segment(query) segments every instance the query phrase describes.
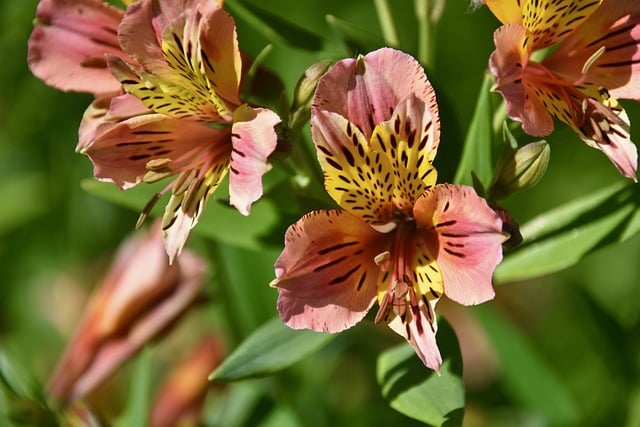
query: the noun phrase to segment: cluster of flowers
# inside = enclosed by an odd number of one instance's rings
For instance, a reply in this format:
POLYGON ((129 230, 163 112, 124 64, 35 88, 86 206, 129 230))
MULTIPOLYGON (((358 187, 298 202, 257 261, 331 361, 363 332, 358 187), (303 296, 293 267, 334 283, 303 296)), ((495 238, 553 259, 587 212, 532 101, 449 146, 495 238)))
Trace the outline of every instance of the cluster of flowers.
MULTIPOLYGON (((438 184, 433 162, 440 142, 440 121, 434 90, 419 63, 407 54, 387 47, 356 58, 340 60, 318 79, 311 107, 311 131, 327 192, 341 209, 311 211, 287 230, 284 249, 276 262, 274 286, 279 293, 277 310, 288 326, 336 333, 361 321, 376 301, 380 306, 374 321, 386 323, 409 342, 426 366, 438 371, 442 361, 435 339, 437 329, 435 307, 442 295, 467 306, 494 298, 491 275, 502 258, 502 245, 509 237, 504 217, 467 185, 438 184)), ((92 93, 95 97, 80 125, 78 149, 92 160, 96 177, 126 189, 137 184, 174 178, 152 202, 171 192, 161 223, 163 245, 173 265, 194 264, 191 254, 181 252, 188 235, 213 192, 228 173, 230 204, 247 216, 253 203, 262 196, 262 177, 269 169, 268 157, 276 150, 279 115, 267 108, 247 104, 239 96, 244 69, 233 19, 216 0, 131 0, 125 12, 98 0, 41 0, 37 13, 37 24, 29 43, 29 64, 34 74, 55 88, 92 93)), ((494 33, 496 49, 488 61, 499 92, 504 96, 509 117, 522 123, 523 131, 536 137, 552 133, 554 116, 569 125, 585 143, 603 151, 625 177, 636 179, 637 151, 629 136, 629 118, 615 97, 640 99, 640 3, 633 0, 485 0, 486 5, 504 25, 494 33), (540 63, 531 59, 540 50, 559 45, 540 63)), ((54 390, 68 386, 55 381, 54 390)))

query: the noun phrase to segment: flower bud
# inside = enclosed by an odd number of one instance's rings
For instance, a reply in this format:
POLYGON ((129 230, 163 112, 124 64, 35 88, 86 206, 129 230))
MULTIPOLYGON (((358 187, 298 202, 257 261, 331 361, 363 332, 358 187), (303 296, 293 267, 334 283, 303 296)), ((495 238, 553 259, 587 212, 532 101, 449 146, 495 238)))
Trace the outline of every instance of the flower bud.
POLYGON ((72 338, 49 383, 50 395, 63 402, 72 402, 88 394, 103 382, 123 363, 134 355, 147 343, 164 332, 195 302, 200 292, 205 270, 205 262, 189 252, 184 253, 170 266, 162 242, 161 227, 157 222, 147 235, 137 235, 126 240, 121 246, 108 274, 94 292, 72 338))
POLYGON ((212 384, 208 379, 209 374, 219 365, 222 357, 221 347, 217 339, 212 336, 206 336, 199 345, 192 350, 190 354, 176 365, 164 382, 154 401, 149 418, 151 427, 167 427, 181 425, 199 425, 202 407, 206 398, 208 391, 212 384))
POLYGON ((514 193, 528 189, 538 183, 546 171, 550 156, 550 149, 548 143, 544 140, 528 144, 515 150, 509 149, 504 153, 498 162, 492 183, 488 191, 489 199, 494 200, 502 199, 514 193))
POLYGON ((310 108, 311 101, 315 91, 317 84, 319 80, 333 63, 329 60, 322 60, 311 65, 305 72, 298 81, 295 88, 293 104, 291 110, 295 111, 301 108, 310 108))

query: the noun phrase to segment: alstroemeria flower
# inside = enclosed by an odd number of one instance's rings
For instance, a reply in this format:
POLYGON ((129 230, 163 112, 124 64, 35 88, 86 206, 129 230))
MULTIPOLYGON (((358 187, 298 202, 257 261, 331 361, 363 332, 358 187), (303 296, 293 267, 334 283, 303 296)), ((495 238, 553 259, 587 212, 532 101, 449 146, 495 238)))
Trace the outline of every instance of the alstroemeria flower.
POLYGON ((108 69, 105 55, 109 54, 129 59, 120 47, 117 36, 118 27, 124 15, 124 11, 100 0, 41 0, 37 8, 35 26, 28 43, 28 63, 32 72, 50 86, 66 91, 87 92, 98 96, 119 91, 121 86, 108 69))
POLYGON ((252 203, 262 196, 261 178, 268 169, 267 158, 276 147, 277 139, 274 126, 281 121, 275 112, 265 108, 253 108, 239 98, 242 65, 233 18, 214 0, 144 0, 130 5, 119 28, 118 37, 123 50, 140 66, 134 65, 114 56, 108 58, 110 69, 128 93, 111 101, 110 105, 94 105, 86 112, 81 131, 79 148, 92 159, 96 178, 113 182, 124 190, 141 182, 154 182, 170 176, 176 177, 162 192, 172 191, 163 219, 166 247, 171 260, 181 251, 190 230, 196 223, 207 201, 229 170, 230 203, 243 214, 248 215, 252 203))
POLYGON ((202 288, 206 265, 202 259, 187 251, 172 265, 168 265, 162 242, 159 223, 155 225, 147 235, 136 235, 127 239, 120 247, 108 273, 93 294, 74 334, 50 381, 49 390, 52 396, 61 401, 70 402, 81 398, 91 392, 110 376, 120 366, 148 343, 176 322, 185 311, 195 303, 202 288))
POLYGON ((508 116, 522 123, 523 131, 534 136, 546 136, 553 131, 553 116, 568 124, 585 143, 604 152, 625 177, 636 179, 637 165, 637 148, 630 139, 628 115, 615 98, 640 100, 640 2, 626 0, 486 0, 486 4, 504 25, 493 34, 496 48, 490 59, 490 67, 496 78, 496 88, 505 98, 508 116), (535 52, 553 46, 557 49, 539 63, 530 58, 535 52))
POLYGON ((441 366, 441 357, 435 341, 436 325, 435 304, 443 294, 462 304, 477 304, 495 296, 490 277, 502 257, 502 220, 471 187, 444 184, 436 185, 436 171, 432 165, 440 137, 438 110, 433 89, 420 65, 410 55, 388 48, 384 48, 359 58, 340 61, 319 81, 312 110, 312 135, 325 176, 325 188, 343 210, 312 211, 287 230, 284 250, 276 262, 276 279, 271 284, 279 289, 278 310, 283 321, 292 328, 336 332, 349 328, 362 319, 377 299, 380 305, 376 321, 386 321, 391 328, 410 342, 425 365, 436 370, 441 366))

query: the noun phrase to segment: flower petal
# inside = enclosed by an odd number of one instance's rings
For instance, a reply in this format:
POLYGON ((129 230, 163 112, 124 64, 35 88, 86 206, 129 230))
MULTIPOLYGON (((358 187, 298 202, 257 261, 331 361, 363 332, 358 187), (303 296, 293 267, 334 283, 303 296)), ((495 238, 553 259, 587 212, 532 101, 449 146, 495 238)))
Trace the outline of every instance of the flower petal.
POLYGON ((41 0, 36 11, 36 25, 29 40, 28 63, 32 72, 46 83, 58 89, 69 91, 88 92, 97 96, 119 90, 121 84, 109 73, 105 57, 106 53, 126 58, 119 45, 116 33, 124 12, 100 0, 41 0))
POLYGON ((325 175, 325 187, 330 196, 344 209, 366 221, 373 224, 385 224, 392 220, 393 207, 394 177, 390 162, 383 153, 376 153, 370 150, 368 142, 358 128, 336 113, 319 110, 311 117, 311 124, 313 139, 317 149, 318 160, 325 175))
POLYGON ((149 109, 157 113, 178 118, 188 118, 212 122, 230 121, 230 116, 221 117, 220 110, 226 112, 226 107, 221 107, 221 102, 218 98, 218 104, 214 103, 215 98, 208 92, 201 88, 197 88, 188 79, 184 78, 177 84, 170 80, 163 80, 157 76, 138 69, 115 57, 108 57, 108 61, 111 72, 119 81, 127 92, 137 97, 149 109))
POLYGON ((599 8, 603 0, 525 0, 523 7, 523 25, 532 34, 533 46, 537 49, 548 47, 563 40, 576 29, 592 14, 599 8))
POLYGON ((191 229, 197 224, 199 217, 203 211, 209 198, 217 188, 227 172, 229 158, 219 158, 217 163, 213 163, 210 168, 201 176, 197 176, 194 170, 184 171, 174 182, 171 198, 165 210, 162 220, 162 227, 165 247, 171 264, 180 253, 185 244, 191 229))
POLYGON ((496 79, 496 90, 502 94, 506 103, 508 116, 512 119, 521 122, 524 132, 534 136, 545 136, 550 134, 554 127, 552 117, 545 107, 540 98, 548 99, 551 105, 555 105, 555 91, 548 88, 546 84, 536 81, 530 83, 524 73, 525 67, 532 69, 536 68, 539 72, 549 74, 542 67, 532 62, 528 62, 529 49, 522 49, 522 44, 526 31, 522 25, 516 24, 509 24, 498 28, 494 34, 496 49, 490 56, 490 68, 496 79))
POLYGON ((404 211, 412 208, 417 198, 427 189, 435 185, 437 173, 432 164, 439 142, 439 120, 437 106, 427 104, 412 95, 400 102, 391 119, 378 125, 374 130, 370 147, 374 151, 379 151, 385 154, 391 164, 394 176, 393 193, 393 202, 396 209, 404 211))
POLYGON ((275 264, 276 278, 271 284, 279 289, 278 310, 283 321, 295 330, 305 328, 318 331, 338 332, 354 325, 364 317, 374 301, 382 274, 374 261, 375 257, 386 250, 389 243, 388 236, 377 232, 364 222, 347 212, 335 211, 316 211, 306 215, 288 229, 285 236, 285 247, 275 264))
POLYGON ((484 2, 495 16, 504 24, 513 24, 522 23, 523 17, 522 12, 521 0, 484 0, 484 2))
POLYGON ((494 292, 491 281, 493 271, 502 258, 502 244, 505 240, 500 217, 487 204, 485 200, 479 197, 471 187, 446 184, 441 184, 428 191, 417 201, 414 212, 419 229, 423 230, 430 244, 431 252, 435 254, 444 280, 444 292, 450 299, 465 305, 478 304, 493 298, 494 292))
POLYGON ((629 119, 626 113, 615 98, 611 97, 604 89, 588 85, 581 85, 582 96, 587 96, 581 104, 584 111, 579 121, 568 123, 578 134, 587 145, 600 150, 611 160, 623 176, 636 180, 638 154, 636 146, 630 139, 630 128, 629 119))
POLYGON ((569 81, 575 81, 582 77, 583 68, 590 60, 596 59, 587 70, 586 81, 607 88, 612 95, 618 98, 640 100, 640 1, 609 0, 595 12, 548 57, 544 60, 544 64, 555 73, 562 76, 569 81), (603 47, 605 52, 598 53, 603 47))
POLYGON ((337 113, 345 117, 361 130, 368 141, 376 124, 390 119, 392 113, 399 101, 413 94, 428 104, 435 104, 432 88, 420 64, 410 55, 391 48, 382 48, 357 59, 346 59, 338 62, 319 80, 313 104, 314 110, 324 110, 337 113))
POLYGON ((142 116, 151 112, 142 104, 138 98, 128 94, 118 96, 108 95, 96 98, 90 105, 84 113, 79 129, 79 141, 76 147, 76 151, 82 152, 103 132, 119 123, 136 116, 142 116))
POLYGON ((252 108, 245 104, 234 110, 232 133, 232 147, 229 184, 230 204, 237 208, 243 215, 249 215, 251 204, 262 196, 262 177, 270 168, 267 159, 277 146, 277 136, 274 128, 281 120, 277 114, 267 108, 252 108))
POLYGON ((199 122, 169 118, 159 114, 148 114, 143 116, 134 117, 107 129, 84 149, 84 153, 89 156, 94 165, 94 174, 96 178, 114 183, 124 189, 129 188, 140 182, 148 171, 153 170, 149 162, 167 159, 163 167, 175 173, 194 168, 205 163, 214 163, 227 162, 230 156, 229 129, 213 129, 199 122))
POLYGON ((407 316, 397 316, 389 323, 389 327, 397 333, 405 338, 412 346, 423 363, 429 368, 438 371, 442 363, 442 358, 437 345, 436 338, 437 325, 435 314, 435 305, 438 300, 431 300, 428 305, 420 302, 419 311, 414 311, 408 310, 407 316))

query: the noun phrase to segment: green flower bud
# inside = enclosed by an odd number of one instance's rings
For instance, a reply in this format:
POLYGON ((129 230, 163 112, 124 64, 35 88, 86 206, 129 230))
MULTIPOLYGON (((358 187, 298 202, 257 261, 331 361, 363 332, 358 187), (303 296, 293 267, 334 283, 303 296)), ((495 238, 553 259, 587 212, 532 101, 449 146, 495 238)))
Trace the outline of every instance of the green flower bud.
POLYGON ((525 145, 515 150, 508 148, 499 160, 494 175, 493 181, 489 189, 488 194, 490 200, 497 200, 502 199, 514 193, 528 189, 538 183, 546 171, 550 156, 550 149, 548 143, 544 140, 525 145))
POLYGON ((291 110, 294 111, 303 108, 310 108, 310 104, 316 88, 318 81, 333 63, 329 60, 324 60, 313 64, 308 68, 298 81, 295 88, 293 104, 291 110))

